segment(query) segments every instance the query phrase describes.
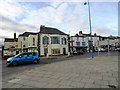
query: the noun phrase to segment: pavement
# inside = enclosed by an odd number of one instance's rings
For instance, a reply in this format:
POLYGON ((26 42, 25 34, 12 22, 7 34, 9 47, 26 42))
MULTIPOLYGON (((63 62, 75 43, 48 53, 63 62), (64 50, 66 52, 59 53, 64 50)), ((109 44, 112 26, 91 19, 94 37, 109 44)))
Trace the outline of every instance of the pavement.
POLYGON ((10 79, 8 81, 4 76, 2 83, 2 87, 5 88, 114 88, 118 87, 118 56, 116 55, 111 56, 103 55, 99 55, 101 56, 96 56, 93 62, 90 57, 82 58, 77 57, 79 58, 72 57, 68 59, 69 58, 63 58, 66 59, 66 60, 59 62, 47 64, 45 64, 40 67, 36 67, 32 69, 21 72, 22 73, 12 75, 10 79))

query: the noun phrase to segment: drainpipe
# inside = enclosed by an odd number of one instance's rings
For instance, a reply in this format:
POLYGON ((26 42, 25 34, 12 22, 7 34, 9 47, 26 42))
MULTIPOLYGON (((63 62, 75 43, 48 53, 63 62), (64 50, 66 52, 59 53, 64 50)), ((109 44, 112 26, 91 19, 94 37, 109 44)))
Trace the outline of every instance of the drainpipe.
POLYGON ((109 50, 109 37, 108 40, 108 55, 110 55, 109 50))
POLYGON ((68 35, 68 56, 70 56, 70 35, 68 35))
POLYGON ((40 58, 40 30, 38 33, 38 54, 40 58))

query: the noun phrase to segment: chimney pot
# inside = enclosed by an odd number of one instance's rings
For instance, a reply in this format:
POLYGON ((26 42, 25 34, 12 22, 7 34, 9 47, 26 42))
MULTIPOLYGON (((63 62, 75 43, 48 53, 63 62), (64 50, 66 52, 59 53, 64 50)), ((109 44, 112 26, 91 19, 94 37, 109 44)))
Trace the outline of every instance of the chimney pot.
POLYGON ((14 39, 16 39, 16 33, 14 33, 14 39))

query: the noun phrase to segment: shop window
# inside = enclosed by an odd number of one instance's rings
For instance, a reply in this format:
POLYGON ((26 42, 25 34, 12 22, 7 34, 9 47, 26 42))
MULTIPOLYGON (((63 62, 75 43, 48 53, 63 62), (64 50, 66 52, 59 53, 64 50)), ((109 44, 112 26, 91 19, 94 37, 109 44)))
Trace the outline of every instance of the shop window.
POLYGON ((52 54, 60 54, 60 49, 52 49, 52 54))

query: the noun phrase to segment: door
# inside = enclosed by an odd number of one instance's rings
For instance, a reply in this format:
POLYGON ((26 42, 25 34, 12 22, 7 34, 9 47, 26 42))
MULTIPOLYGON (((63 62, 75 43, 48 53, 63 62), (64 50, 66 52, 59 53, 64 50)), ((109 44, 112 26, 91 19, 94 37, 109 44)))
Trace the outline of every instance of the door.
POLYGON ((48 50, 48 48, 44 48, 44 55, 47 56, 48 50))
POLYGON ((63 53, 65 56, 66 52, 66 49, 64 47, 63 49, 63 53))

